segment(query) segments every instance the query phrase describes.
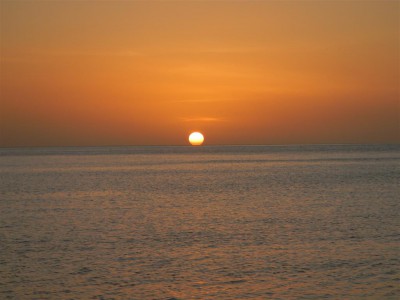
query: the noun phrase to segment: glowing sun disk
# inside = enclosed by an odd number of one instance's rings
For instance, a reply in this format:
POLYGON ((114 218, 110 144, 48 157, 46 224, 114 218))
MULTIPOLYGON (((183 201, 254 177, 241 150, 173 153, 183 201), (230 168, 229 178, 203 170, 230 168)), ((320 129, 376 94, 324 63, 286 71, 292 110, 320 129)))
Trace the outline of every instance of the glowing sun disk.
POLYGON ((194 146, 198 146, 202 144, 204 140, 204 135, 199 132, 194 132, 189 135, 189 140, 190 144, 194 146))

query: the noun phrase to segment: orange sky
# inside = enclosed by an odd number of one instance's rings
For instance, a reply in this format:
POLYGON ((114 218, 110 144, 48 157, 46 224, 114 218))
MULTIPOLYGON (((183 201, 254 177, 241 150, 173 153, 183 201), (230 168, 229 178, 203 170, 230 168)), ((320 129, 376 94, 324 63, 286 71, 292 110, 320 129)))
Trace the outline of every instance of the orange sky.
POLYGON ((387 143, 399 142, 400 28, 400 9, 398 1, 17 1, 1 0, 1 67, 0 146, 115 145, 186 145, 189 132, 196 130, 204 133, 207 144, 387 143))

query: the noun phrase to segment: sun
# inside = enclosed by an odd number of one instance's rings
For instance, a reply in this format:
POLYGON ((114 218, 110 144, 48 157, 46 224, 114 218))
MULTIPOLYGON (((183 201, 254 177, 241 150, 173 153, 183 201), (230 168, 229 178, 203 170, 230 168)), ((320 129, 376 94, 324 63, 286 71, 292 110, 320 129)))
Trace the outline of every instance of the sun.
POLYGON ((189 140, 190 144, 194 146, 198 146, 202 144, 204 141, 204 137, 202 133, 198 132, 192 132, 189 136, 189 140))

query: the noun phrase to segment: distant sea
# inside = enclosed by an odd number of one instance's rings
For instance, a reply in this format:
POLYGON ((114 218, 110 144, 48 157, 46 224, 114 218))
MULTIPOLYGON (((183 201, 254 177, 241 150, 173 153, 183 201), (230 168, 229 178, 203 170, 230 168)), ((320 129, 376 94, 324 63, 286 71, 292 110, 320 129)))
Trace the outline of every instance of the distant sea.
POLYGON ((139 300, 212 299, 400 299, 400 145, 316 145, 309 146, 101 147, 75 148, 32 148, 0 149, 0 299, 135 299, 139 300))

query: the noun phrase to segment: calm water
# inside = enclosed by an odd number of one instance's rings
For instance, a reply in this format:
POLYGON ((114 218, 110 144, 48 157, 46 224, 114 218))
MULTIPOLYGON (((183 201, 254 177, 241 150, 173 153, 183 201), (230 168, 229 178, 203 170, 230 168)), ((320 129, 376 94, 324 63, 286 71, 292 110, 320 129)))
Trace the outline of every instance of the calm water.
POLYGON ((400 295, 400 206, 399 202, 400 150, 398 146, 302 146, 272 147, 263 146, 199 147, 151 147, 0 149, 0 299, 326 299, 398 299, 400 295))

